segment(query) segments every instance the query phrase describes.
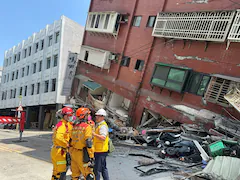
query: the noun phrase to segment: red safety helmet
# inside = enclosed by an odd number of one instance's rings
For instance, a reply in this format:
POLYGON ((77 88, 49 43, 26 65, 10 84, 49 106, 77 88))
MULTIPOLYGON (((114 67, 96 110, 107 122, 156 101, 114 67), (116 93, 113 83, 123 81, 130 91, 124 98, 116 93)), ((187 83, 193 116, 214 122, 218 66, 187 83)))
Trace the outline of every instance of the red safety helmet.
POLYGON ((64 107, 62 110, 62 115, 69 115, 69 116, 73 115, 73 111, 72 108, 68 107, 64 107))
POLYGON ((90 114, 92 112, 87 108, 79 108, 78 110, 77 108, 76 115, 76 116, 80 118, 81 119, 83 119, 85 116, 90 114))

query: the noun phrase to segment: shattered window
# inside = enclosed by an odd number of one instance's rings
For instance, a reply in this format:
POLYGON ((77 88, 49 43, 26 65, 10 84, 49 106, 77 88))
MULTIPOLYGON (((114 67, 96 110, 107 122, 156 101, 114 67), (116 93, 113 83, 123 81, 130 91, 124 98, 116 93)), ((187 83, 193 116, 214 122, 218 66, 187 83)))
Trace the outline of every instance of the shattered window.
POLYGON ((205 95, 204 94, 210 79, 211 78, 207 75, 205 75, 201 73, 193 73, 190 79, 189 84, 188 92, 201 96, 205 95))

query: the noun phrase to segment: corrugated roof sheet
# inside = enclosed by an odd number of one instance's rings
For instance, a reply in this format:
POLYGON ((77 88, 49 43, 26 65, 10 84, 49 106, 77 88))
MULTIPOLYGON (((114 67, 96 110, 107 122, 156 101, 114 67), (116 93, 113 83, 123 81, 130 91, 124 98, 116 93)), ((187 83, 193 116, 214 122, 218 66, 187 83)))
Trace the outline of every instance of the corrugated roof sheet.
POLYGON ((238 158, 231 157, 225 156, 217 156, 215 159, 211 160, 203 171, 205 173, 210 175, 219 180, 238 180, 238 178, 240 175, 240 159, 238 158))
POLYGON ((83 87, 84 86, 89 89, 93 91, 94 91, 99 88, 102 87, 101 85, 95 82, 89 81, 87 81, 83 83, 83 87))

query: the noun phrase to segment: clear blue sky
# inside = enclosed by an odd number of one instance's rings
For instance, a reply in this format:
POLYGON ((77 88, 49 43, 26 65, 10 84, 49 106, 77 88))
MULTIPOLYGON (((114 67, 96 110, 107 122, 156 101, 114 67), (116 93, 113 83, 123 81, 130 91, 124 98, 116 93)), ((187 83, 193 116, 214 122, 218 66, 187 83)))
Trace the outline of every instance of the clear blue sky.
POLYGON ((64 15, 84 26, 86 19, 89 6, 91 0, 41 0, 37 1, 31 0, 2 0, 0 7, 0 66, 2 66, 4 58, 4 51, 7 50, 30 36, 35 32, 37 32, 48 24, 52 23, 56 20, 60 19, 61 15, 64 15))

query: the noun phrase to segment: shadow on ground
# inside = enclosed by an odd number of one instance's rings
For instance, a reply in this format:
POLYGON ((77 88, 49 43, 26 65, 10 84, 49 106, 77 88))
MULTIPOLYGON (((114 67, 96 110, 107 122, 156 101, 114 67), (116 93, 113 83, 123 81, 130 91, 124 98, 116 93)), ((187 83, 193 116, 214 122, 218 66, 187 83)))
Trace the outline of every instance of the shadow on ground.
POLYGON ((40 135, 36 135, 24 137, 24 134, 23 137, 23 142, 16 142, 20 139, 18 138, 14 138, 2 139, 0 142, 6 144, 7 144, 9 149, 14 151, 21 152, 21 154, 25 155, 41 160, 49 162, 51 162, 50 155, 50 154, 52 143, 51 136, 52 138, 52 133, 49 132, 49 134, 40 135))

